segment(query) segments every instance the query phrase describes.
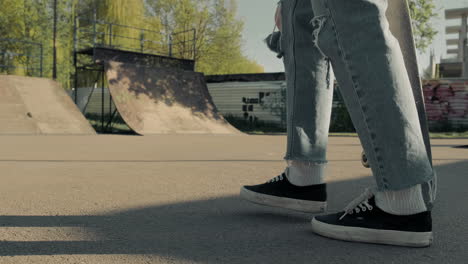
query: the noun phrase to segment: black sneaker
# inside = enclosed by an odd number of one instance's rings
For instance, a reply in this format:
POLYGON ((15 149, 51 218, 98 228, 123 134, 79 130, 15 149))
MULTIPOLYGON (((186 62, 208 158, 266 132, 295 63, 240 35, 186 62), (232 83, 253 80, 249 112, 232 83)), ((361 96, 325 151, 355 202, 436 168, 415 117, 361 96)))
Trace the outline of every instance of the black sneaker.
POLYGON ((344 212, 316 217, 312 220, 312 228, 315 233, 327 237, 341 240, 361 242, 404 246, 413 247, 426 247, 431 245, 433 237, 432 230, 432 220, 430 211, 412 215, 403 216, 386 213, 376 206, 372 192, 368 191, 363 195, 354 201, 346 208, 344 212))
POLYGON ((245 186, 241 188, 240 196, 245 199, 254 203, 270 206, 291 209, 304 212, 316 213, 325 211, 327 206, 326 199, 326 184, 314 185, 302 187, 291 184, 284 173, 263 184, 252 186, 245 186))

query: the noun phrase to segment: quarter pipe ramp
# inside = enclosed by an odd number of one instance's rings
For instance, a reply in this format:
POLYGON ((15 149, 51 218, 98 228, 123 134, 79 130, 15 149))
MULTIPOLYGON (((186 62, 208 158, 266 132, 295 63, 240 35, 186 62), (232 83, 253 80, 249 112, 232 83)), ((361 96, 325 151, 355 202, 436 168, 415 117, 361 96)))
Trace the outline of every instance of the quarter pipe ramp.
POLYGON ((213 102, 206 85, 203 74, 171 68, 153 68, 111 61, 105 61, 105 70, 110 91, 117 109, 127 125, 137 133, 142 135, 155 134, 242 134, 238 130, 231 126, 218 112, 213 102))
POLYGON ((94 130, 70 98, 57 82, 48 79, 5 75, 0 75, 0 134, 95 134, 94 130))

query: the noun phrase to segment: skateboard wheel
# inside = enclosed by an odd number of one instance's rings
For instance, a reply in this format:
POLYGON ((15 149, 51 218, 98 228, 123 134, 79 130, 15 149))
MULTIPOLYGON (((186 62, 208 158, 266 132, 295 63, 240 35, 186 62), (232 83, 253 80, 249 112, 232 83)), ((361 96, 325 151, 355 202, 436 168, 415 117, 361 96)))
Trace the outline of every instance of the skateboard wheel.
POLYGON ((366 168, 370 168, 370 165, 366 155, 364 151, 362 151, 361 158, 362 165, 366 168))

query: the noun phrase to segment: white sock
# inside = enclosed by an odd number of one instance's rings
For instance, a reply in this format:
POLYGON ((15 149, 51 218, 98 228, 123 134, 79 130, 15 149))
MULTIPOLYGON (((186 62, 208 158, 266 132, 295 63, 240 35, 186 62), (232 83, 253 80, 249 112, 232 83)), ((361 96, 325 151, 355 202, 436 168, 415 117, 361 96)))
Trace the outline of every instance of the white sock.
POLYGON ((376 205, 385 212, 396 215, 410 215, 419 213, 427 211, 427 207, 423 197, 421 184, 407 189, 396 191, 390 191, 376 192, 375 197, 376 205))
POLYGON ((290 160, 286 162, 288 162, 288 166, 285 172, 286 176, 290 182, 294 185, 299 186, 305 186, 323 184, 324 182, 326 163, 321 164, 313 163, 315 162, 303 161, 290 160))

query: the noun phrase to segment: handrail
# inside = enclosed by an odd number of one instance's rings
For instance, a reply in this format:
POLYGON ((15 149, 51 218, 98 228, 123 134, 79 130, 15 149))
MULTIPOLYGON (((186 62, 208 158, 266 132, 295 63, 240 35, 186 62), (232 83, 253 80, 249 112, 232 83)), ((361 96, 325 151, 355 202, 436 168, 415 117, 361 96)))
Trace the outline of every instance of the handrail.
POLYGON ((171 33, 115 23, 108 22, 104 20, 75 17, 75 45, 76 49, 100 47, 106 47, 138 52, 143 52, 156 55, 163 55, 171 57, 179 57, 182 59, 195 59, 197 41, 196 34, 196 29, 189 29, 171 33), (182 45, 187 47, 186 51, 179 52, 178 50, 182 45), (81 28, 82 23, 87 24, 81 28), (126 46, 120 44, 127 44, 127 48, 126 46), (128 29, 128 31, 122 30, 123 29, 128 29))
POLYGON ((39 46, 43 46, 41 45, 43 44, 39 43, 28 41, 16 39, 6 38, 0 38, 0 41, 6 41, 18 43, 23 43, 39 46))
POLYGON ((1 52, 0 50, 0 54, 4 55, 8 55, 16 57, 22 57, 37 58, 41 58, 41 56, 36 56, 20 53, 11 52, 7 51, 8 52, 1 52))
MULTIPOLYGON (((120 27, 133 29, 141 31, 150 32, 158 34, 165 35, 164 33, 157 31, 143 28, 139 28, 134 26, 124 25, 116 23, 107 22, 102 20, 95 20, 87 19, 83 19, 83 21, 94 22, 95 22, 101 25, 109 25, 116 26, 120 27)), ((78 20, 78 21, 82 21, 79 17, 78 20)))

